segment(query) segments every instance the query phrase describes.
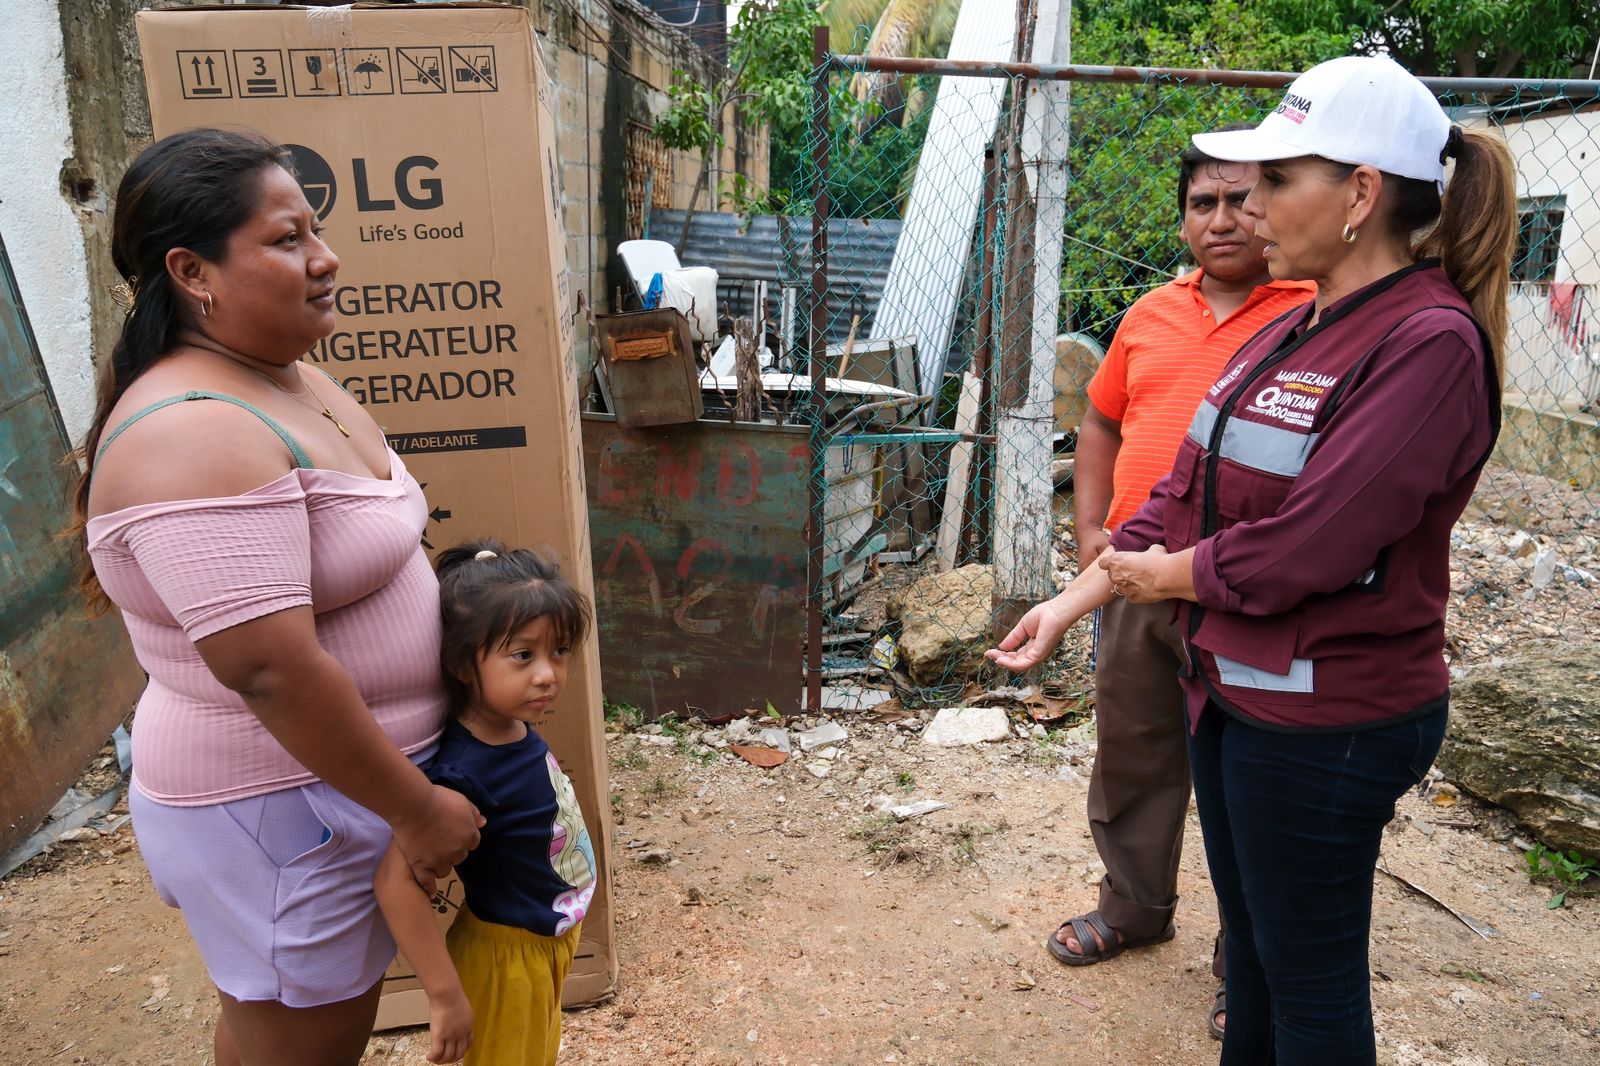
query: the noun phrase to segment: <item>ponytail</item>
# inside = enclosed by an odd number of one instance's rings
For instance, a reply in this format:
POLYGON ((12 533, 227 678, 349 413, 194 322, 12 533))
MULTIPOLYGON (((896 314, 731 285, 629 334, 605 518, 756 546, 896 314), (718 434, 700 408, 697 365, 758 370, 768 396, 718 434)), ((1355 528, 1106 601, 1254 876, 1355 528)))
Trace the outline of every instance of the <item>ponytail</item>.
POLYGON ((1470 304, 1475 318, 1490 341, 1497 378, 1503 382, 1510 271, 1518 224, 1514 160, 1502 136, 1487 130, 1461 129, 1459 143, 1452 136, 1450 148, 1456 155, 1454 172, 1446 186, 1437 225, 1423 237, 1416 250, 1419 257, 1438 258, 1446 274, 1470 304))
POLYGON ((271 165, 293 171, 286 149, 257 134, 198 128, 168 137, 144 149, 124 174, 115 199, 112 232, 112 261, 129 289, 126 317, 109 361, 99 374, 95 412, 89 430, 73 455, 82 469, 73 497, 73 523, 63 535, 78 541, 84 553, 78 582, 92 615, 100 615, 111 605, 88 559, 86 527, 91 480, 101 439, 111 413, 133 382, 172 350, 185 319, 165 263, 168 251, 185 247, 204 259, 220 261, 230 236, 258 209, 261 172, 271 165))

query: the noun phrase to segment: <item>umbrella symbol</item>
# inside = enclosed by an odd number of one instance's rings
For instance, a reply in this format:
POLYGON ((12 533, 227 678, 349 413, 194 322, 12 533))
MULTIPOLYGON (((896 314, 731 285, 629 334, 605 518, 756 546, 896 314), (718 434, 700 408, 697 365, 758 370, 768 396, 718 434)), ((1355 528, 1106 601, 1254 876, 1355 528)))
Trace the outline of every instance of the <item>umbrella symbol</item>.
POLYGON ((383 69, 378 62, 378 56, 370 55, 353 69, 355 73, 365 74, 365 88, 371 91, 371 75, 375 73, 383 74, 383 69))

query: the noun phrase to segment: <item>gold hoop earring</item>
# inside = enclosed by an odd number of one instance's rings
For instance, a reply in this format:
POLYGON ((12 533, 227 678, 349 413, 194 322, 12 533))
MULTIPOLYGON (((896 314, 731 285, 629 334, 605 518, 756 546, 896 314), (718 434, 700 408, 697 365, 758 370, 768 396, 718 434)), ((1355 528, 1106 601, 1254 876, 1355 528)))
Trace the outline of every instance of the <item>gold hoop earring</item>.
POLYGON ((205 296, 200 305, 200 309, 203 317, 211 318, 214 307, 214 296, 206 289, 205 296))
POLYGON ((1343 242, 1349 244, 1353 244, 1356 240, 1359 232, 1359 228, 1354 228, 1347 223, 1344 226, 1341 235, 1343 242))

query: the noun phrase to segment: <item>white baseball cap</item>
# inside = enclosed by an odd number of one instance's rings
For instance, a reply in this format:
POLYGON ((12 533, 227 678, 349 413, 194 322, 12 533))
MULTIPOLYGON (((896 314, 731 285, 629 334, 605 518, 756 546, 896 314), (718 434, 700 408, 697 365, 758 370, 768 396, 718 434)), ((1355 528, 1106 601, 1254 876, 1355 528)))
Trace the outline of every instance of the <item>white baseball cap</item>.
POLYGON ((1198 150, 1223 161, 1257 162, 1313 155, 1341 163, 1374 166, 1382 172, 1441 183, 1445 175, 1441 155, 1452 124, 1429 89, 1392 59, 1382 56, 1348 56, 1321 63, 1298 77, 1288 88, 1281 103, 1255 129, 1197 134, 1192 139, 1198 150))

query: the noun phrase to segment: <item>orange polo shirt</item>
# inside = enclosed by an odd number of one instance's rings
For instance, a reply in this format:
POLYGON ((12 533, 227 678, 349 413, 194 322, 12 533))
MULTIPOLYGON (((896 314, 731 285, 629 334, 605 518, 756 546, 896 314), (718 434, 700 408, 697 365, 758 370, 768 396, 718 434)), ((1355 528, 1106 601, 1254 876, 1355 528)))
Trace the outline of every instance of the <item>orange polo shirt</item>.
POLYGON ((1159 479, 1170 472, 1179 447, 1205 391, 1222 375, 1230 358, 1264 325, 1315 295, 1313 282, 1273 281, 1256 288, 1241 307, 1221 323, 1216 322, 1199 288, 1203 271, 1196 270, 1141 296, 1127 311, 1106 356, 1087 388, 1088 399, 1101 414, 1120 423, 1121 443, 1113 473, 1113 497, 1106 525, 1114 529, 1139 509, 1159 479))

